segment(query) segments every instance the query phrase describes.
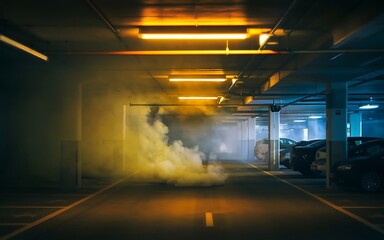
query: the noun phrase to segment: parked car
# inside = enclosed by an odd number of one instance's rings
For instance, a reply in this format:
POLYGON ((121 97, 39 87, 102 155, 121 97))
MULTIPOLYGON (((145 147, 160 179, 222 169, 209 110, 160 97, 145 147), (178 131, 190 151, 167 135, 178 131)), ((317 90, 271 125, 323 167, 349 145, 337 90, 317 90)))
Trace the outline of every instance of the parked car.
MULTIPOLYGON (((257 159, 262 160, 268 160, 267 156, 269 155, 265 153, 269 152, 268 151, 269 138, 265 138, 261 140, 256 142, 254 149, 254 155, 257 159)), ((289 148, 297 143, 295 140, 287 138, 280 138, 280 150, 283 149, 289 148)))
POLYGON ((298 171, 304 175, 312 175, 313 172, 311 171, 310 166, 315 159, 315 155, 317 150, 325 146, 326 144, 326 140, 322 139, 303 146, 299 146, 293 147, 290 153, 290 163, 291 167, 294 171, 298 171))
POLYGON ((283 165, 288 168, 292 168, 291 167, 290 161, 291 163, 290 157, 290 153, 292 149, 293 148, 299 146, 304 146, 320 140, 321 139, 314 139, 312 140, 303 140, 298 142, 294 145, 281 150, 280 151, 280 165, 283 165))
MULTIPOLYGON (((326 150, 326 146, 323 147, 316 151, 315 159, 312 163, 310 167, 312 172, 316 175, 321 176, 325 176, 326 174, 326 154, 327 156, 326 150)), ((348 150, 348 154, 354 148, 359 145, 369 141, 380 139, 381 138, 371 137, 348 137, 347 140, 348 150)))
POLYGON ((378 151, 379 150, 384 148, 384 139, 375 139, 377 140, 372 140, 361 144, 355 147, 350 149, 348 152, 348 157, 366 156, 378 151))
POLYGON ((347 160, 337 162, 333 167, 333 173, 334 171, 333 179, 336 184, 341 185, 350 184, 358 187, 365 192, 372 193, 380 191, 384 184, 384 149, 381 149, 367 156, 362 156, 352 157, 347 160))

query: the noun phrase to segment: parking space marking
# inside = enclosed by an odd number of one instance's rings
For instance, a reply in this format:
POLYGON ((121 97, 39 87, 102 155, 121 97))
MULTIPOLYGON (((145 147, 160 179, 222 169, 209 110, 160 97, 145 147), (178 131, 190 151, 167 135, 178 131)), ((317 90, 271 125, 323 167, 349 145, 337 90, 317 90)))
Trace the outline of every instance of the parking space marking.
POLYGON ((381 228, 377 225, 373 224, 370 222, 334 204, 317 195, 314 194, 307 191, 302 188, 291 183, 286 180, 280 178, 269 172, 268 172, 257 166, 243 161, 247 164, 255 168, 256 169, 261 171, 267 175, 268 175, 282 182, 287 184, 292 187, 310 196, 327 205, 357 221, 384 235, 384 229, 381 228))
POLYGON ((77 206, 78 205, 95 197, 106 191, 123 182, 133 175, 137 173, 136 171, 135 173, 134 173, 123 178, 109 185, 98 191, 79 200, 61 209, 31 223, 22 227, 17 230, 10 233, 2 237, 1 239, 4 240, 10 239, 46 221, 52 218, 77 206))
POLYGON ((213 213, 211 212, 207 212, 205 213, 206 223, 206 227, 214 227, 213 217, 213 213))

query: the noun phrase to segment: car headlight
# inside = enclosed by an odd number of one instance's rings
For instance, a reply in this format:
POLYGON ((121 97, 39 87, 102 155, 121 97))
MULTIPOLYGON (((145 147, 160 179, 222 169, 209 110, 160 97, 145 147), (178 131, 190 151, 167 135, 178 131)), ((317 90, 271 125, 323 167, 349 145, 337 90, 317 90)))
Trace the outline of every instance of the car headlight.
POLYGON ((345 165, 341 165, 336 168, 339 170, 344 171, 351 170, 352 166, 353 165, 347 164, 345 165))

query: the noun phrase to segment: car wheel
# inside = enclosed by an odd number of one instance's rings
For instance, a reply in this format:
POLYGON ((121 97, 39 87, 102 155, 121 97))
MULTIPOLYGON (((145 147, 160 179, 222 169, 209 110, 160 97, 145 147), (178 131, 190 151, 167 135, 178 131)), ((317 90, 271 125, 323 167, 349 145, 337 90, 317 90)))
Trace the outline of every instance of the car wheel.
POLYGON ((360 185, 363 191, 366 192, 372 192, 370 193, 378 192, 380 189, 382 185, 382 179, 380 175, 377 171, 367 171, 362 174, 360 181, 360 185))

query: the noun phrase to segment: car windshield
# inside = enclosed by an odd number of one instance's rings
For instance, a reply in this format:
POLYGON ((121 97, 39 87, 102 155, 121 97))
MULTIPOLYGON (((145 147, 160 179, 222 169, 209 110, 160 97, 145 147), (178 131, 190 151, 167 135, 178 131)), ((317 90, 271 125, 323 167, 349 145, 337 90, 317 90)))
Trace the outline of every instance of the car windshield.
POLYGON ((351 149, 350 152, 352 154, 366 154, 366 155, 374 153, 383 148, 384 144, 384 141, 382 140, 373 140, 359 145, 351 149))

